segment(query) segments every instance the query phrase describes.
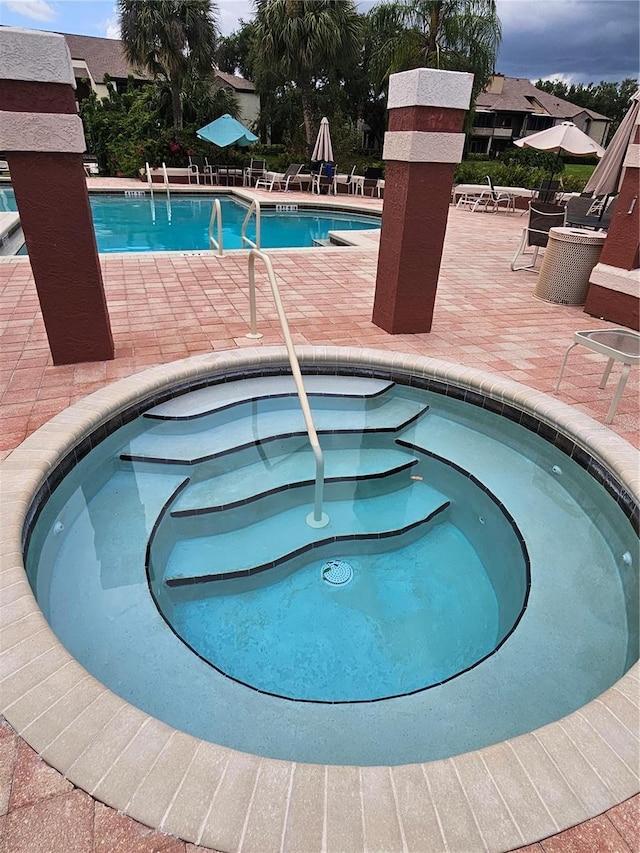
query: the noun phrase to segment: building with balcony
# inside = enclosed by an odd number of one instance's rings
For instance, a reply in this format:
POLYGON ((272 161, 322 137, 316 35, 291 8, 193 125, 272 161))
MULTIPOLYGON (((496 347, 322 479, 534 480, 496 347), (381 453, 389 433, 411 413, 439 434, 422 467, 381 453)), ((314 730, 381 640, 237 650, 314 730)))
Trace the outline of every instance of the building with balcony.
POLYGON ((610 119, 603 115, 576 105, 538 89, 531 81, 525 78, 513 78, 495 73, 487 89, 478 96, 472 131, 469 138, 469 152, 496 156, 517 139, 545 129, 563 121, 571 121, 598 143, 604 146, 610 119))
MULTIPOLYGON (((76 84, 76 97, 78 101, 88 96, 92 90, 100 98, 108 97, 108 90, 103 81, 107 74, 117 91, 124 91, 130 76, 135 85, 146 85, 151 81, 149 76, 131 66, 125 58, 120 40, 62 33, 70 51, 76 84)), ((260 99, 252 82, 241 77, 216 71, 213 85, 217 88, 228 88, 237 97, 241 112, 239 120, 246 124, 250 124, 257 118, 260 108, 260 99)))

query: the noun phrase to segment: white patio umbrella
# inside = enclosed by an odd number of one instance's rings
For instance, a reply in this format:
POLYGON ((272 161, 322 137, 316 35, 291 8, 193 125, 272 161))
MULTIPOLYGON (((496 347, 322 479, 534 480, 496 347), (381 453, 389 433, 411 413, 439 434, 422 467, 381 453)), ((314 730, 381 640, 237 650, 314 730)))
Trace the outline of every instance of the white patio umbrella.
POLYGON ((563 151, 575 156, 595 156, 601 158, 604 154, 604 148, 582 131, 572 122, 562 122, 561 124, 553 126, 547 129, 515 141, 514 144, 519 147, 530 147, 540 150, 552 152, 559 154, 563 151))
POLYGON ((320 126, 311 159, 316 162, 322 161, 325 162, 333 162, 333 153, 328 120, 325 116, 321 121, 320 126))
POLYGON ((623 179, 625 170, 623 165, 625 157, 637 120, 640 102, 640 88, 631 99, 631 106, 608 145, 602 158, 595 169, 585 187, 585 192, 590 192, 596 196, 611 194, 619 192, 623 179))

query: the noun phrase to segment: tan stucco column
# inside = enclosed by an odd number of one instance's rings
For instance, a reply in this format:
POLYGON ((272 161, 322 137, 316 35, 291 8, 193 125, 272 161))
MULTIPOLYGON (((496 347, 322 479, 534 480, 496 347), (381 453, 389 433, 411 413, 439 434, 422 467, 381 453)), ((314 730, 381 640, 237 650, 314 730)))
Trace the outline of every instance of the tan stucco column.
POLYGON ((626 171, 599 261, 591 273, 589 289, 584 310, 587 313, 640 331, 640 114, 624 160, 626 171))
POLYGON ((114 349, 82 160, 85 144, 82 123, 77 113, 74 92, 75 84, 70 54, 63 36, 57 34, 0 27, 0 150, 5 151, 54 364, 113 359, 114 349))
POLYGON ((455 167, 462 157, 464 138, 462 131, 465 114, 470 102, 473 75, 428 69, 416 69, 391 76, 388 95, 389 130, 385 136, 383 157, 386 162, 384 201, 375 297, 372 321, 392 334, 426 332, 431 329, 434 306, 455 167))

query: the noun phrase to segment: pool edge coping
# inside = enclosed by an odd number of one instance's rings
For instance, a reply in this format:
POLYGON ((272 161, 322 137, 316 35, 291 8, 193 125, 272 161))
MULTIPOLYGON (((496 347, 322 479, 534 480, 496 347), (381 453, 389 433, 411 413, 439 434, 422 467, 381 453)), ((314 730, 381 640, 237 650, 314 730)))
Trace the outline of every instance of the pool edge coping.
MULTIPOLYGON (((107 385, 60 413, 27 438, 0 466, 5 509, 0 544, 0 587, 4 592, 0 640, 8 630, 25 632, 0 654, 9 664, 3 675, 3 714, 21 737, 79 788, 141 822, 189 841, 222 849, 266 849, 280 819, 277 846, 284 837, 298 849, 322 850, 328 836, 354 837, 354 813, 338 804, 338 793, 360 787, 360 839, 352 849, 370 849, 367 839, 388 839, 392 849, 405 849, 407 828, 413 819, 403 798, 409 788, 427 798, 437 819, 429 831, 426 802, 421 826, 455 849, 455 833, 465 826, 470 845, 505 851, 531 843, 596 815, 638 792, 638 743, 636 737, 640 667, 637 663, 608 691, 564 719, 491 747, 437 761, 388 768, 305 765, 237 752, 176 731, 125 702, 94 679, 64 650, 44 619, 27 583, 22 558, 22 531, 30 503, 49 473, 86 435, 129 406, 180 382, 256 366, 288 366, 283 347, 262 347, 205 354, 148 369, 107 385), (519 775, 521 810, 509 801, 514 769, 519 775), (295 809, 304 792, 316 791, 318 808, 295 809), (162 792, 152 770, 164 767, 162 792), (538 803, 539 819, 532 822, 528 813, 538 803), (551 743, 561 743, 564 749, 550 753, 551 743), (46 713, 55 701, 60 705, 55 713, 46 713), (332 810, 330 825, 325 826, 327 808, 332 810)), ((484 371, 426 357, 368 349, 308 346, 297 349, 302 366, 378 368, 399 374, 423 376, 450 383, 512 405, 560 429, 601 460, 638 502, 638 450, 605 426, 553 397, 484 371)))

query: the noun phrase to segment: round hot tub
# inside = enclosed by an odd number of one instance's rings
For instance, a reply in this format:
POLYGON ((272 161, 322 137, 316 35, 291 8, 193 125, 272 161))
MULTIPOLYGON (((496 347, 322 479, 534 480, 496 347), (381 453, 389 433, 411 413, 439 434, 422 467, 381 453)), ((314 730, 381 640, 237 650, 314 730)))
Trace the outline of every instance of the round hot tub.
MULTIPOLYGON (((52 733, 53 710, 46 709, 17 730, 77 784, 140 819, 143 793, 123 788, 118 769, 133 760, 122 757, 90 785, 84 775, 110 718, 131 713, 140 721, 122 754, 160 725, 164 736, 151 752, 158 763, 175 737, 189 737, 199 755, 222 749, 225 767, 249 754, 263 769, 333 764, 335 772, 415 765, 436 769, 442 760, 462 762, 474 754, 489 768, 498 749, 534 731, 563 732, 575 749, 587 708, 600 715, 604 697, 613 694, 618 723, 631 705, 625 675, 637 660, 637 513, 629 445, 607 431, 607 441, 585 441, 591 422, 555 400, 479 373, 422 358, 332 349, 302 351, 301 362, 325 460, 323 526, 306 523, 314 502, 314 462, 281 349, 200 357, 121 381, 116 405, 111 391, 100 392, 74 408, 79 424, 62 436, 68 413, 50 422, 13 454, 12 462, 32 462, 30 448, 48 435, 58 440, 47 478, 38 463, 23 481, 30 509, 21 516, 28 582, 56 638, 39 628, 52 650, 35 656, 30 669, 52 656, 61 665, 44 679, 62 716, 52 733), (63 672, 78 677, 66 691, 56 685, 63 672), (92 733, 76 745, 80 718, 92 733)), ((191 840, 203 840, 180 823, 163 827, 191 840)), ((10 691, 6 717, 22 704, 10 691)), ((138 781, 141 792, 150 785, 150 767, 138 781)), ((603 726, 590 724, 601 740, 603 726)))

